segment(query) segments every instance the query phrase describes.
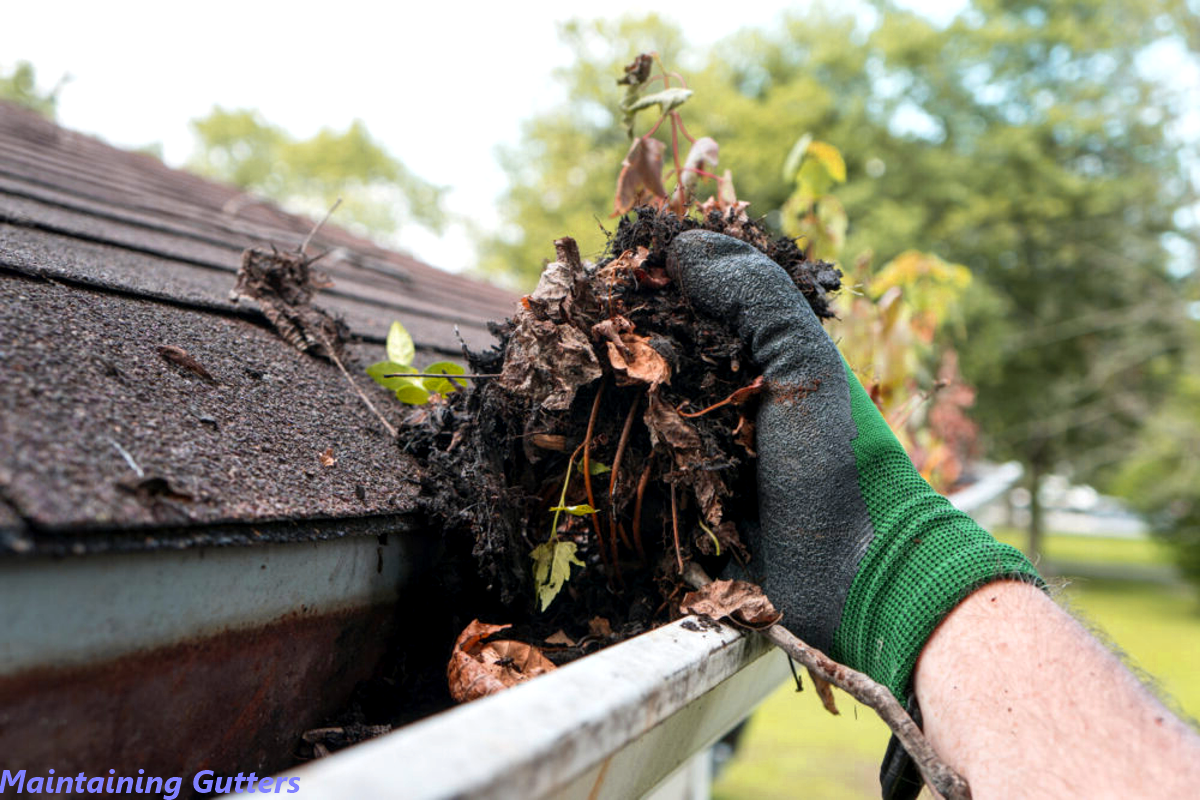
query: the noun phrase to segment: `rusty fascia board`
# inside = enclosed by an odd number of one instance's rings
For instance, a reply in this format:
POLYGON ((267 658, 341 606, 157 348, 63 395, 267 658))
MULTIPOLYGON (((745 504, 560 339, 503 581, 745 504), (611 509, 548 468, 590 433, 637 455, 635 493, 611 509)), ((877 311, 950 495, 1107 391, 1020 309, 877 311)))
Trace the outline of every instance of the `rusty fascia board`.
POLYGON ((298 778, 305 798, 363 798, 404 797, 408 800, 461 797, 482 798, 631 798, 650 792, 741 720, 788 676, 787 657, 761 636, 688 617, 606 649, 514 689, 461 706, 287 773, 298 778))

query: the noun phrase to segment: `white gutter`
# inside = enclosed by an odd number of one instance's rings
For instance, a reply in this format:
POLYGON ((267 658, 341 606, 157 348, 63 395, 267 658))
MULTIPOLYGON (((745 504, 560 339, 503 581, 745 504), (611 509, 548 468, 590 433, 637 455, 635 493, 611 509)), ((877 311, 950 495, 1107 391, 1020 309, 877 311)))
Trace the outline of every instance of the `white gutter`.
MULTIPOLYGON (((441 800, 449 798, 584 798, 594 800, 642 797, 659 790, 655 798, 695 796, 683 767, 706 767, 707 748, 745 717, 789 675, 786 656, 760 636, 689 617, 606 649, 518 687, 437 715, 289 772, 298 779, 305 799, 404 797, 408 800, 441 800)), ((1013 461, 988 471, 979 481, 950 498, 958 508, 970 512, 1003 493, 1022 476, 1020 466, 1013 461)))
POLYGON ((689 617, 606 649, 518 687, 450 710, 287 773, 298 778, 305 799, 401 797, 411 800, 442 798, 638 798, 668 779, 695 754, 706 749, 741 720, 789 674, 785 655, 760 636, 689 617))

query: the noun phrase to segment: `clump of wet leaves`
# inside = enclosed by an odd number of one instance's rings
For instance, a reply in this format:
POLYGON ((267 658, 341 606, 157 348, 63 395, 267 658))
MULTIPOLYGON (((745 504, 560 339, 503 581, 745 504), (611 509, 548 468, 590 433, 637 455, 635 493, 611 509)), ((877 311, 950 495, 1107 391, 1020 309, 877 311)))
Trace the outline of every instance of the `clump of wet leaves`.
POLYGON ((761 380, 741 341, 721 324, 694 312, 666 273, 666 248, 678 233, 698 227, 722 232, 752 243, 786 268, 820 317, 831 317, 828 295, 839 287, 840 273, 829 263, 808 261, 792 241, 772 237, 740 207, 706 203, 684 218, 647 205, 621 221, 599 265, 584 264, 572 239, 556 241, 557 259, 546 267, 538 287, 497 331, 502 344, 488 353, 468 355, 473 372, 499 375, 416 413, 404 441, 428 466, 424 497, 426 511, 443 529, 448 549, 469 547, 477 574, 497 606, 476 616, 518 622, 535 639, 561 628, 580 631, 598 614, 610 619, 620 638, 678 616, 686 563, 697 558, 711 573, 731 557, 745 563, 748 557, 739 526, 756 523, 753 419, 761 380))

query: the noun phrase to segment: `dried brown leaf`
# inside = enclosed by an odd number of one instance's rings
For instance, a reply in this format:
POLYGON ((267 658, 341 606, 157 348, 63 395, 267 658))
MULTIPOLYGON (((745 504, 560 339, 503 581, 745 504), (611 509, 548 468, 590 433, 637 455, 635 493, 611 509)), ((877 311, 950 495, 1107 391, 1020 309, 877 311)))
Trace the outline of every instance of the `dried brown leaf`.
POLYGON ((634 324, 619 314, 599 322, 592 327, 593 337, 605 341, 610 363, 614 370, 618 385, 646 384, 654 386, 670 382, 671 373, 669 364, 649 343, 649 339, 633 333, 634 324))
POLYGON ((621 338, 622 334, 630 332, 634 329, 633 323, 622 315, 614 315, 592 326, 592 334, 597 339, 615 345, 620 349, 625 350, 625 345, 621 338))
POLYGON ((573 325, 541 320, 528 313, 519 312, 517 325, 509 342, 506 358, 498 383, 506 390, 529 400, 531 405, 554 411, 562 411, 569 408, 578 388, 597 379, 603 374, 591 343, 586 335, 573 325))
POLYGON ((567 438, 564 435, 543 433, 533 433, 528 438, 529 442, 535 447, 546 450, 564 452, 570 449, 567 438))
POLYGON ((686 472, 686 483, 691 485, 706 521, 713 527, 721 525, 723 513, 720 499, 728 494, 728 489, 714 470, 704 469, 705 459, 702 440, 698 430, 685 420, 676 409, 661 399, 657 390, 653 386, 648 394, 649 400, 643 419, 649 432, 652 445, 665 447, 672 453, 676 466, 686 472))
POLYGON ((568 647, 572 647, 576 646, 576 642, 566 634, 564 630, 560 629, 543 641, 547 644, 563 646, 568 647))
POLYGON ((337 463, 338 459, 333 454, 333 448, 329 447, 323 452, 318 455, 318 458, 322 466, 327 467, 332 467, 337 463))
POLYGON ((778 622, 783 617, 773 606, 759 586, 745 581, 731 580, 716 580, 684 596, 681 606, 682 611, 715 619, 727 618, 739 625, 755 629, 762 629, 778 622))
POLYGON ((493 625, 474 620, 459 635, 446 671, 451 695, 458 702, 467 702, 505 689, 555 669, 554 665, 536 647, 520 642, 505 640, 483 643, 488 636, 510 627, 512 625, 493 625))
POLYGON ((616 374, 616 382, 620 385, 630 385, 642 383, 654 386, 670 382, 671 373, 669 364, 649 343, 649 339, 632 333, 625 333, 620 336, 620 346, 610 340, 607 344, 609 360, 616 374))
POLYGON ((589 631, 592 636, 607 640, 614 638, 614 634, 610 622, 606 617, 596 616, 589 621, 589 631))
POLYGON ((738 423, 733 432, 735 442, 741 445, 746 451, 750 457, 758 457, 755 448, 755 424, 754 420, 744 415, 740 415, 738 423))
POLYGON ((665 143, 653 138, 641 137, 635 139, 622 164, 622 169, 618 178, 614 206, 614 216, 621 216, 652 198, 665 199, 667 194, 662 178, 665 143))

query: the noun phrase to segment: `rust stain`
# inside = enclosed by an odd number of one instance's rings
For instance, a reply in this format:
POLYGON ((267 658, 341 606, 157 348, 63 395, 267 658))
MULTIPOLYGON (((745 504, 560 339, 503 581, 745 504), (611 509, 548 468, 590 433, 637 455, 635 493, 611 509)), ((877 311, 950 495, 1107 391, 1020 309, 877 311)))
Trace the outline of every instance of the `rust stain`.
POLYGON ((594 784, 588 796, 588 800, 597 800, 600 794, 607 772, 612 760, 613 756, 609 756, 602 764, 594 784))
POLYGON ((294 748, 304 730, 315 727, 343 706, 358 681, 369 678, 382 655, 395 622, 394 607, 377 606, 327 615, 293 615, 258 629, 234 631, 81 667, 30 670, 0 679, 0 750, 6 762, 42 775, 52 767, 57 773, 132 774, 143 768, 147 774, 184 776, 183 789, 190 792, 190 777, 203 768, 223 774, 254 771, 264 775, 292 766, 294 748))

